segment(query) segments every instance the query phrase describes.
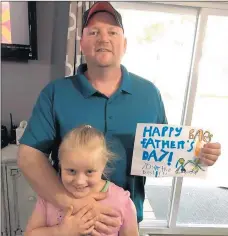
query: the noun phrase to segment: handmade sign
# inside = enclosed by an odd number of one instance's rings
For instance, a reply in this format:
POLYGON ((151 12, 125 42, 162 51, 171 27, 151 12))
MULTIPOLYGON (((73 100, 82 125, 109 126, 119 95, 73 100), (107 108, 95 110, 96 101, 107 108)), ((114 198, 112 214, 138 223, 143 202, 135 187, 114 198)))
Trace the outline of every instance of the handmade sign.
POLYGON ((187 126, 178 126, 155 124, 145 124, 141 123, 137 125, 134 148, 131 171, 131 175, 135 175, 151 177, 177 176, 191 176, 204 177, 207 171, 207 167, 202 164, 199 159, 201 147, 206 143, 210 142, 213 136, 208 130, 198 129, 187 126))

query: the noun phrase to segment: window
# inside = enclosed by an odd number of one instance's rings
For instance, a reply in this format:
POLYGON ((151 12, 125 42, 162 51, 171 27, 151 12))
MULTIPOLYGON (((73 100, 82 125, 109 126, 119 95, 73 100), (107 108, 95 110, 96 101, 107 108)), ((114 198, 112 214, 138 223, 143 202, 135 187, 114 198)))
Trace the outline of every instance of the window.
POLYGON ((215 141, 221 142, 224 152, 215 166, 209 168, 207 180, 188 178, 147 178, 146 187, 146 199, 144 205, 144 220, 140 225, 141 232, 156 234, 166 234, 217 235, 228 235, 228 175, 226 169, 228 165, 228 150, 226 143, 226 123, 228 116, 225 112, 228 108, 228 5, 213 3, 172 3, 160 4, 141 2, 111 2, 114 7, 122 14, 125 33, 128 42, 127 51, 122 63, 128 70, 141 76, 153 82, 160 90, 163 98, 169 123, 190 125, 209 128, 213 130, 215 141), (210 207, 211 213, 207 213, 210 207))
POLYGON ((221 156, 216 164, 212 167, 208 169, 208 175, 206 180, 194 179, 184 179, 178 216, 177 221, 183 224, 228 224, 228 174, 227 170, 228 164, 227 129, 225 128, 228 120, 228 33, 228 11, 216 11, 216 15, 212 12, 208 14, 204 39, 202 45, 202 55, 199 62, 198 84, 196 92, 196 98, 193 110, 192 125, 197 127, 211 128, 214 140, 220 142, 223 148, 221 156))

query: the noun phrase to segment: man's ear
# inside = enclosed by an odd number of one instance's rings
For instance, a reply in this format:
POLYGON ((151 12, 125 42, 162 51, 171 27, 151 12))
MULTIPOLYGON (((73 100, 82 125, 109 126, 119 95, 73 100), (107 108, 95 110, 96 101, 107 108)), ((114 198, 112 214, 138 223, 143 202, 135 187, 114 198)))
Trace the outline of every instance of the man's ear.
POLYGON ((81 36, 80 43, 80 50, 83 54, 83 40, 81 36))
POLYGON ((82 34, 80 41, 80 53, 81 51, 84 56, 85 54, 84 55, 85 52, 84 44, 85 42, 83 36, 83 31, 82 34))
POLYGON ((59 159, 58 166, 58 174, 60 178, 61 176, 61 161, 59 159))
POLYGON ((127 47, 127 38, 124 38, 124 55, 126 53, 127 47))

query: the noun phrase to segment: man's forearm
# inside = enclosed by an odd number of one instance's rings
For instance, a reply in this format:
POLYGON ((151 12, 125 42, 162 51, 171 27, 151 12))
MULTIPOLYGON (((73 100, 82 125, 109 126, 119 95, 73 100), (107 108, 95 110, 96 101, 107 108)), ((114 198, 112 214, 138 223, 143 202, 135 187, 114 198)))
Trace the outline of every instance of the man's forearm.
POLYGON ((29 183, 36 193, 46 200, 50 202, 54 205, 61 208, 68 208, 70 204, 72 199, 61 183, 58 176, 56 172, 49 162, 47 157, 41 152, 35 149, 25 145, 20 145, 19 149, 18 158, 18 165, 24 175, 29 183))

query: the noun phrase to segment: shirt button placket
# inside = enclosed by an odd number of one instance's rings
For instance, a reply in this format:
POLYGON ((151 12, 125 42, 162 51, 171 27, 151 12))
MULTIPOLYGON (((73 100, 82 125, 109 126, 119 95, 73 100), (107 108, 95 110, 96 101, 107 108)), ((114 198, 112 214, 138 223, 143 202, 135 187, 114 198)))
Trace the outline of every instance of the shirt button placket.
POLYGON ((106 113, 107 129, 108 132, 113 131, 113 115, 111 110, 112 104, 112 102, 110 101, 107 102, 106 113))

